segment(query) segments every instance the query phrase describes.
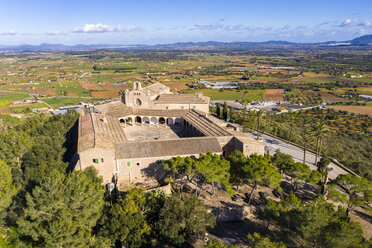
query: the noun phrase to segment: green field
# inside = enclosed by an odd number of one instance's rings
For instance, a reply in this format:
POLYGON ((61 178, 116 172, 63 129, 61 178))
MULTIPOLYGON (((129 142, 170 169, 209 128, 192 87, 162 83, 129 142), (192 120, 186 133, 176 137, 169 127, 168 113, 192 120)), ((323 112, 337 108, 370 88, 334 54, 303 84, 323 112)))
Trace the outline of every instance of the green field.
POLYGON ((32 111, 32 109, 48 107, 48 106, 43 103, 38 103, 40 104, 35 104, 24 106, 14 107, 10 107, 9 110, 14 113, 28 113, 32 111))
POLYGON ((29 95, 27 94, 13 93, 15 94, 10 94, 0 95, 0 101, 4 101, 9 100, 7 101, 14 100, 21 100, 29 97, 29 95))
POLYGON ((88 90, 82 87, 78 82, 72 81, 63 81, 60 86, 56 86, 56 89, 59 95, 63 95, 64 92, 73 92, 77 94, 79 96, 87 96, 87 97, 91 96, 88 90))
POLYGON ((207 96, 211 98, 211 100, 228 100, 232 101, 239 100, 239 101, 244 97, 248 97, 252 101, 260 101, 264 100, 264 92, 261 90, 246 90, 248 91, 240 90, 241 91, 233 90, 227 90, 221 91, 217 89, 199 89, 195 90, 184 90, 185 93, 188 93, 193 94, 199 92, 203 93, 204 96, 207 96))

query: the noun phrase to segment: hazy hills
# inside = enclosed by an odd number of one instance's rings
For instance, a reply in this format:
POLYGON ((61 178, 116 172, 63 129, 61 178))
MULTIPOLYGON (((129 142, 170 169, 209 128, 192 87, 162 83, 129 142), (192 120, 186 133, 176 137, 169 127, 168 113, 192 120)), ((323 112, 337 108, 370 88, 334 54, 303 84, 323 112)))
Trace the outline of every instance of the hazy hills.
POLYGON ((16 46, 0 45, 0 51, 5 52, 31 52, 69 51, 107 49, 122 49, 151 50, 197 50, 201 49, 206 50, 233 50, 256 49, 270 48, 275 49, 302 49, 309 49, 333 47, 346 48, 372 49, 372 35, 365 35, 349 41, 332 41, 317 43, 299 43, 284 41, 249 42, 219 42, 215 41, 199 42, 181 42, 170 44, 146 45, 135 44, 133 45, 107 44, 93 44, 89 45, 81 44, 71 46, 60 44, 51 44, 43 43, 39 45, 31 45, 25 44, 16 46))

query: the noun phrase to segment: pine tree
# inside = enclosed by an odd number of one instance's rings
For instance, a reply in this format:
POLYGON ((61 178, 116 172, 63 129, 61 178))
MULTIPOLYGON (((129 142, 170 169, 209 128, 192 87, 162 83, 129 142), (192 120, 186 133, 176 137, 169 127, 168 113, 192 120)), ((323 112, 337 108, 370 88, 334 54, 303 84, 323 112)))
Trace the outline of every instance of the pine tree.
POLYGON ((31 193, 27 193, 26 198, 26 205, 24 218, 19 219, 18 223, 21 234, 32 240, 35 245, 42 247, 85 247, 89 244, 92 229, 102 213, 104 188, 102 185, 102 179, 97 177, 96 172, 90 168, 85 171, 75 171, 67 176, 57 171, 52 176, 44 178, 40 186, 36 186, 31 193))
POLYGON ((270 239, 269 238, 260 236, 258 233, 257 233, 252 234, 254 235, 250 234, 247 235, 249 247, 254 248, 286 248, 286 247, 282 242, 278 243, 270 241, 270 239))
POLYGON ((14 185, 11 172, 11 168, 4 162, 0 160, 0 221, 2 218, 3 212, 9 207, 12 202, 13 195, 14 196, 17 192, 17 187, 14 185))
POLYGON ((336 201, 338 201, 347 204, 347 214, 353 211, 355 207, 365 205, 371 204, 372 200, 372 181, 368 180, 368 179, 353 175, 349 174, 343 175, 338 175, 334 181, 329 193, 331 198, 336 201), (341 193, 345 191, 347 195, 341 193), (342 189, 336 189, 340 187, 342 189))
POLYGON ((272 187, 279 187, 282 178, 280 174, 275 167, 271 165, 270 159, 265 156, 254 154, 252 154, 249 158, 247 162, 244 166, 243 169, 245 173, 245 178, 248 182, 253 184, 252 190, 250 194, 248 204, 250 203, 255 190, 256 190, 259 185, 268 185, 272 187))

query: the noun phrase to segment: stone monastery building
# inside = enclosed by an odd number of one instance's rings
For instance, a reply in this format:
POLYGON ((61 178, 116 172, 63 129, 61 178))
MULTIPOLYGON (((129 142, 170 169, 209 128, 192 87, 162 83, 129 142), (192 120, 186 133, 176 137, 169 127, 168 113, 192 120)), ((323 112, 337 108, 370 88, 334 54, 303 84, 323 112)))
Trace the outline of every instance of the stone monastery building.
POLYGON ((165 175, 161 161, 176 156, 193 156, 198 157, 200 153, 209 152, 226 155, 237 149, 243 152, 247 156, 253 153, 264 154, 264 144, 239 131, 233 126, 209 114, 209 98, 199 94, 173 94, 167 86, 157 83, 142 88, 141 83, 136 82, 132 91, 126 90, 121 96, 121 100, 83 109, 79 118, 78 151, 78 160, 76 168, 82 170, 90 166, 94 166, 103 178, 105 183, 115 182, 120 186, 131 184, 144 184, 160 180, 165 175))

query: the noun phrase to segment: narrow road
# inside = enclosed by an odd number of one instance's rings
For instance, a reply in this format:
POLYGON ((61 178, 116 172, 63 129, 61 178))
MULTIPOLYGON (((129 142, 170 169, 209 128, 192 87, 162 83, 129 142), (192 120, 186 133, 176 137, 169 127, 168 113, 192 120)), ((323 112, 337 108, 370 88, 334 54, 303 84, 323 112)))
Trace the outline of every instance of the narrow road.
MULTIPOLYGON (((280 151, 292 156, 296 162, 303 162, 303 156, 304 154, 303 149, 283 141, 264 134, 262 134, 261 137, 265 144, 265 152, 267 152, 271 155, 274 155, 277 149, 280 149, 280 151)), ((330 179, 335 179, 338 175, 343 174, 347 174, 349 173, 332 162, 329 166, 333 169, 329 173, 330 179)), ((306 154, 306 162, 312 170, 316 170, 317 168, 314 163, 315 161, 315 154, 311 152, 307 151, 306 154)), ((256 137, 256 132, 253 133, 249 133, 249 135, 256 137)), ((318 162, 319 160, 321 158, 318 158, 318 162)))

